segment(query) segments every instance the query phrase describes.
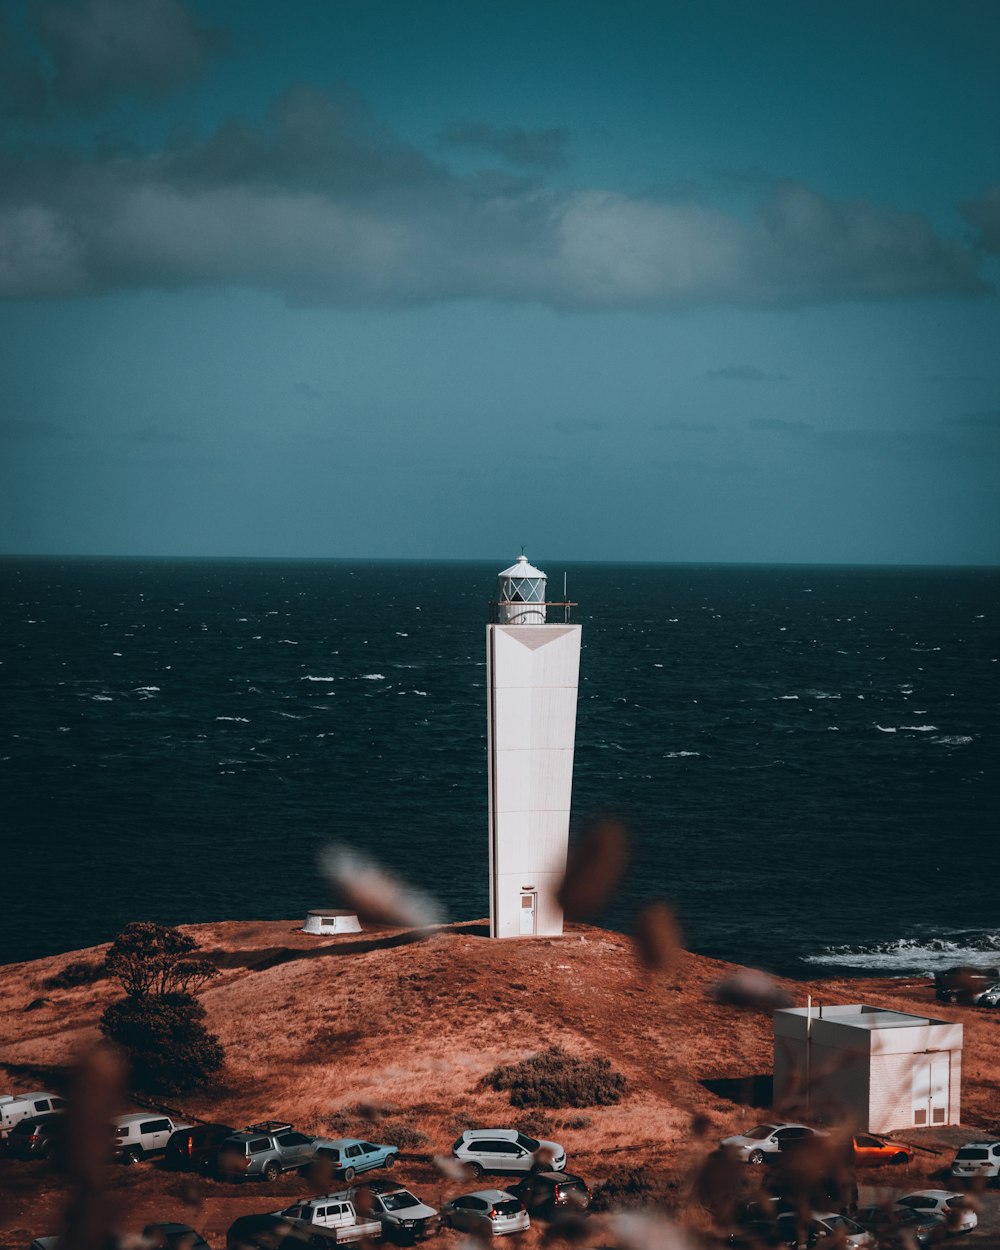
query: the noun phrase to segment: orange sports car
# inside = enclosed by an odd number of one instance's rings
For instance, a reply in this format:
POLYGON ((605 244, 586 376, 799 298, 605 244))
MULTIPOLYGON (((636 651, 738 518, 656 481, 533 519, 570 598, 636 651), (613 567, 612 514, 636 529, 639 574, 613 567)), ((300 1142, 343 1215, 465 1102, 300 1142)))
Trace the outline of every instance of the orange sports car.
POLYGON ((861 1165, 905 1164, 910 1162, 913 1154, 912 1149, 900 1143, 883 1139, 867 1134, 855 1134, 852 1141, 854 1164, 861 1165))

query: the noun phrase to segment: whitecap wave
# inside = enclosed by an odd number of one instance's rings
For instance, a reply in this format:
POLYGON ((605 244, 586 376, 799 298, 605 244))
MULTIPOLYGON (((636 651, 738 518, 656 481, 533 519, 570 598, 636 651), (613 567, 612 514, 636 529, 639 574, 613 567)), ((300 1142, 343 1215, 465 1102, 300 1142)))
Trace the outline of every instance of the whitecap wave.
POLYGON ((112 696, 105 695, 101 694, 96 694, 91 696, 91 700, 96 701, 108 702, 113 701, 112 696))
POLYGON ((299 679, 305 681, 324 683, 334 682, 338 678, 331 676, 321 676, 308 675, 299 679))
POLYGON ((215 721, 222 721, 237 722, 249 724, 248 718, 236 716, 216 716, 215 721))
POLYGON ((932 739, 933 743, 952 746, 967 745, 973 741, 973 737, 969 735, 943 735, 932 739))
POLYGON ((801 697, 798 695, 784 695, 776 697, 780 700, 792 700, 797 701, 801 697))
POLYGON ((937 732, 938 727, 931 724, 925 724, 921 725, 903 725, 899 726, 899 730, 914 732, 937 732))
POLYGON ((885 727, 875 722, 875 728, 884 733, 897 733, 897 727, 885 727))
POLYGON ((299 645, 297 641, 295 640, 284 639, 280 639, 279 642, 283 644, 292 645, 299 645))
POLYGON ((927 934, 868 944, 830 945, 817 954, 802 957, 808 963, 863 969, 880 969, 892 973, 921 973, 929 975, 938 970, 957 965, 996 962, 1000 946, 1000 930, 960 930, 942 934, 927 934))
POLYGON ((672 759, 681 758, 700 757, 701 752, 685 751, 674 751, 665 753, 664 758, 672 759))
POLYGON ((381 681, 386 680, 385 675, 379 673, 360 674, 360 680, 381 681))

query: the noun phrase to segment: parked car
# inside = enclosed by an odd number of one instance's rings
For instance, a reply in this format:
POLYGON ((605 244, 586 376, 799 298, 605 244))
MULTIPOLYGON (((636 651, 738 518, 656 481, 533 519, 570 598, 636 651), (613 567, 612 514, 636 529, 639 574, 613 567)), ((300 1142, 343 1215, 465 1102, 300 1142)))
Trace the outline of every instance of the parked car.
POLYGON ((66 1105, 64 1099, 52 1093, 42 1091, 37 1092, 0 1096, 0 1138, 6 1138, 12 1129, 20 1120, 54 1110, 64 1110, 66 1105))
POLYGON ((566 1164, 566 1152, 560 1144, 550 1141, 535 1139, 514 1129, 473 1129, 464 1131, 451 1148, 453 1156, 469 1166, 477 1179, 487 1172, 525 1174, 534 1170, 563 1171, 566 1164))
POLYGON ((734 1135, 722 1140, 720 1144, 724 1149, 728 1149, 744 1162, 755 1165, 763 1164, 768 1158, 773 1159, 799 1142, 814 1136, 826 1136, 822 1131, 797 1123, 760 1124, 744 1134, 734 1135))
POLYGON ((876 1237, 881 1250, 913 1250, 936 1244, 940 1241, 944 1228, 944 1216, 935 1212, 924 1213, 902 1208, 895 1208, 883 1205, 866 1207, 855 1211, 853 1218, 876 1237))
POLYGON ((1000 1177, 1000 1141, 987 1140, 969 1143, 959 1149, 951 1166, 951 1175, 957 1178, 968 1179, 981 1177, 994 1180, 1000 1177))
POLYGON ((364 1214, 380 1220, 384 1235, 394 1240, 413 1241, 419 1240, 436 1232, 440 1225, 439 1213, 436 1209, 426 1204, 404 1187, 386 1180, 373 1180, 354 1193, 354 1200, 364 1214))
POLYGON ((522 1232, 530 1228, 530 1217, 521 1201, 506 1191, 487 1189, 460 1196, 446 1203, 441 1210, 441 1221, 446 1226, 471 1233, 478 1237, 499 1235, 522 1232))
POLYGON ((877 1250, 878 1244, 874 1235, 853 1219, 843 1214, 835 1212, 813 1212, 811 1218, 811 1229, 816 1233, 817 1241, 822 1242, 827 1239, 839 1246, 849 1247, 853 1250, 877 1250))
POLYGON ((558 1216, 584 1212, 590 1207, 592 1199, 591 1191, 582 1178, 563 1171, 531 1172, 517 1183, 509 1187, 508 1191, 522 1202, 530 1215, 550 1219, 558 1216))
POLYGON ((181 1171, 200 1171, 213 1162, 217 1151, 222 1142, 238 1131, 234 1127, 221 1124, 209 1123, 191 1126, 176 1130, 168 1140, 165 1151, 165 1164, 169 1169, 181 1171))
POLYGON ((61 1111, 51 1111, 41 1115, 24 1118, 15 1125, 6 1140, 7 1154, 16 1158, 27 1159, 40 1158, 51 1159, 59 1147, 65 1126, 65 1114, 61 1111))
POLYGON ((185 1223, 148 1223, 143 1229, 143 1236, 150 1245, 158 1250, 210 1250, 208 1244, 202 1236, 185 1223))
POLYGON ((284 1217, 267 1214, 252 1214, 240 1217, 231 1224, 226 1235, 226 1250, 304 1250, 312 1244, 311 1235, 301 1229, 293 1227, 284 1217))
POLYGON ((940 1190, 924 1190, 913 1192, 898 1199, 894 1205, 898 1208, 913 1210, 923 1214, 934 1213, 942 1215, 949 1230, 953 1232, 970 1232, 979 1225, 977 1213, 966 1195, 954 1191, 940 1190))
POLYGON ((299 1168, 316 1161, 315 1139, 292 1129, 291 1125, 283 1122, 268 1121, 251 1126, 245 1131, 232 1134, 219 1145, 214 1169, 221 1175, 272 1182, 283 1172, 299 1168))
POLYGON ((112 1156, 127 1165, 133 1164, 150 1155, 164 1152, 171 1135, 180 1128, 192 1127, 174 1122, 170 1117, 147 1112, 122 1115, 112 1121, 113 1138, 112 1156))
POLYGON ((852 1137, 852 1150, 853 1160, 856 1165, 881 1165, 885 1164, 902 1165, 910 1162, 913 1155, 912 1149, 900 1143, 868 1134, 858 1133, 852 1137))
POLYGON ((392 1168, 398 1159, 399 1148, 391 1145, 377 1145, 358 1139, 332 1139, 316 1138, 315 1142, 318 1158, 327 1160, 333 1167, 334 1175, 349 1182, 358 1174, 381 1167, 392 1168))
MULTIPOLYGON (((992 967, 987 968, 967 966, 957 966, 935 973, 935 990, 937 999, 944 1002, 974 1005, 979 1002, 984 994, 1000 988, 1000 968, 992 967)), ((996 1006, 996 1001, 986 1005, 996 1006)))

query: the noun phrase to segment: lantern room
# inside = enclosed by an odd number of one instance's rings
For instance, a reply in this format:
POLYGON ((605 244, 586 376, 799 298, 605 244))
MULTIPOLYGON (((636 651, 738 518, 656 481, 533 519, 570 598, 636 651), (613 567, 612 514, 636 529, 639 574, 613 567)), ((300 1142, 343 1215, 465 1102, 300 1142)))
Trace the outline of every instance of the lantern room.
POLYGON ((523 553, 513 565, 498 574, 496 612, 495 622, 502 625, 544 624, 546 620, 546 574, 529 563, 523 553))

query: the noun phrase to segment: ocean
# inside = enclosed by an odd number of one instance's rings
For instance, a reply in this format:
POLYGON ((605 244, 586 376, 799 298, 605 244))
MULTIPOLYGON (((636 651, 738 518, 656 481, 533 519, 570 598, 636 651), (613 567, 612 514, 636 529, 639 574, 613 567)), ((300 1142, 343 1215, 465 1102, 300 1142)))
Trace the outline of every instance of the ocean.
MULTIPOLYGON (((317 865, 330 843, 348 844, 439 898, 450 919, 477 919, 488 912, 485 727, 485 622, 503 556, 491 563, 2 558, 0 809, 5 850, 0 959, 21 960, 110 940, 125 922, 300 917, 335 900, 317 865)), ((632 861, 601 924, 627 931, 640 904, 661 898, 674 906, 689 948, 796 976, 909 973, 962 962, 1000 961, 1000 729, 1000 569, 559 564, 534 551, 560 598, 564 571, 583 633, 572 829, 575 837, 598 814, 618 815, 632 830, 632 861)))

